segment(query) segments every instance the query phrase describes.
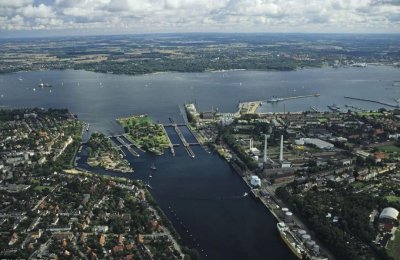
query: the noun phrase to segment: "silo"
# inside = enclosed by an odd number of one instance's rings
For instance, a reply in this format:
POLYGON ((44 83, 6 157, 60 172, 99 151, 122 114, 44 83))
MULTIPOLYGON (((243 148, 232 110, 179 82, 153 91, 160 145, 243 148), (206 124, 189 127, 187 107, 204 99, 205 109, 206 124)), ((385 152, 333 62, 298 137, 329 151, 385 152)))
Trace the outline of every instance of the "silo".
POLYGON ((307 242, 307 241, 311 240, 311 236, 307 234, 301 236, 303 242, 307 242))
POLYGON ((300 238, 301 236, 306 234, 306 231, 302 229, 298 229, 297 232, 299 234, 300 238))
POLYGON ((307 248, 312 249, 313 249, 313 248, 315 245, 316 244, 315 241, 311 240, 307 241, 306 244, 307 248))
POLYGON ((285 221, 288 222, 292 222, 293 220, 293 213, 288 211, 288 212, 285 213, 285 221))
POLYGON ((319 246, 315 244, 313 247, 313 249, 312 249, 314 253, 319 254, 319 250, 320 250, 319 246))

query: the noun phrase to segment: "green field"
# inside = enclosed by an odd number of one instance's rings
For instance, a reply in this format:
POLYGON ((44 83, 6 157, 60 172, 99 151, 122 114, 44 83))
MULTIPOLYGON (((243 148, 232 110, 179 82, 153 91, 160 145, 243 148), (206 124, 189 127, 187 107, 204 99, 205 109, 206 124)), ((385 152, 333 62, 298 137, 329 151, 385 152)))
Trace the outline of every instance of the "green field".
POLYGON ((380 116, 383 114, 379 112, 358 112, 357 115, 360 116, 370 116, 375 117, 380 116))
POLYGON ((142 149, 157 154, 163 154, 164 149, 169 147, 169 139, 164 130, 162 125, 153 123, 152 119, 146 115, 136 115, 131 117, 116 119, 123 126, 125 133, 129 136, 128 140, 133 140, 135 145, 139 146, 142 149))
POLYGON ((398 202, 400 201, 400 197, 395 196, 391 195, 387 196, 384 198, 389 202, 398 202))
POLYGON ((389 255, 395 259, 396 260, 400 260, 400 230, 396 229, 398 230, 395 233, 395 239, 390 241, 389 242, 387 248, 389 255))
POLYGON ((54 188, 51 186, 39 186, 41 185, 37 186, 33 189, 36 191, 44 191, 42 190, 46 189, 50 190, 54 188))
POLYGON ((152 124, 152 120, 149 116, 145 115, 137 115, 139 116, 134 116, 130 117, 117 119, 118 123, 120 123, 122 127, 137 127, 144 126, 152 124))
POLYGON ((398 147, 393 145, 389 145, 387 146, 383 146, 379 147, 379 150, 383 152, 394 153, 400 153, 400 147, 398 147))

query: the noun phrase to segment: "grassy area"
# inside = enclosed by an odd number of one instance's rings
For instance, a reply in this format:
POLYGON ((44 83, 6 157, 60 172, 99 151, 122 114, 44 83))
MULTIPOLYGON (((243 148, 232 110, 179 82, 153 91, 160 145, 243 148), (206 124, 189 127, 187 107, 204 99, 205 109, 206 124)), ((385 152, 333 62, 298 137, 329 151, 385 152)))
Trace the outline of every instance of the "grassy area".
POLYGON ((394 153, 400 153, 400 147, 398 147, 393 145, 389 145, 387 146, 383 146, 379 147, 379 150, 383 152, 394 153))
POLYGON ((116 119, 123 127, 129 138, 129 140, 133 140, 134 144, 140 147, 141 149, 152 152, 156 154, 163 154, 165 148, 169 148, 169 141, 168 137, 165 132, 162 125, 153 123, 152 119, 146 115, 139 115, 126 118, 116 119))
POLYGON ((354 187, 352 188, 359 189, 360 189, 364 187, 366 185, 364 183, 360 182, 354 182, 350 185, 354 187))
POLYGON ((358 112, 357 115, 360 116, 371 116, 375 117, 380 116, 383 114, 379 112, 358 112))
POLYGON ((389 202, 398 202, 400 201, 400 197, 395 196, 391 195, 387 196, 384 198, 389 202))
POLYGON ((118 123, 122 125, 121 126, 125 128, 125 127, 144 126, 148 125, 153 123, 151 118, 149 116, 145 115, 137 115, 139 116, 134 116, 130 117, 117 119, 118 123))
POLYGON ((36 191, 44 191, 42 190, 46 189, 50 190, 54 188, 51 186, 39 186, 41 185, 37 186, 33 189, 36 191))
POLYGON ((387 247, 388 253, 388 254, 396 260, 400 260, 400 231, 398 228, 397 231, 395 233, 395 239, 390 241, 389 242, 387 247))

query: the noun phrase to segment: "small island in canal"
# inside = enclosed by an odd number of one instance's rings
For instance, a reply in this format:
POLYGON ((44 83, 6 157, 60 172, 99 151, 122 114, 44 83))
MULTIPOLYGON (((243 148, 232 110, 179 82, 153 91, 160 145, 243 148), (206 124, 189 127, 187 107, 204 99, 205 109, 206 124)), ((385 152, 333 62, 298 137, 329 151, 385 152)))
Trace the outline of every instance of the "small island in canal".
POLYGON ((93 133, 90 138, 87 144, 87 149, 89 156, 87 163, 92 167, 100 167, 109 170, 125 172, 133 172, 133 170, 130 166, 129 162, 124 158, 110 140, 104 134, 100 133, 93 133))
POLYGON ((157 155, 161 155, 164 153, 164 149, 169 147, 170 145, 169 139, 164 129, 162 124, 158 124, 154 123, 150 117, 146 115, 135 115, 130 117, 117 119, 118 123, 124 128, 124 132, 126 133, 125 137, 140 149, 151 152, 157 155))

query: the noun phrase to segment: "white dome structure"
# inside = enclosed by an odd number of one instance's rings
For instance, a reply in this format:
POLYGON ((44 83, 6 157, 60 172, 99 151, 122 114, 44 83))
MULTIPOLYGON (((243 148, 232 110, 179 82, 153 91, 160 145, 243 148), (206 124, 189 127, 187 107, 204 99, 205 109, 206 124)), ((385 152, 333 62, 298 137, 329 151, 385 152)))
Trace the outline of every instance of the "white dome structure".
POLYGON ((388 207, 383 209, 379 217, 379 219, 386 219, 393 220, 397 220, 399 215, 399 211, 394 208, 390 207, 388 207))

